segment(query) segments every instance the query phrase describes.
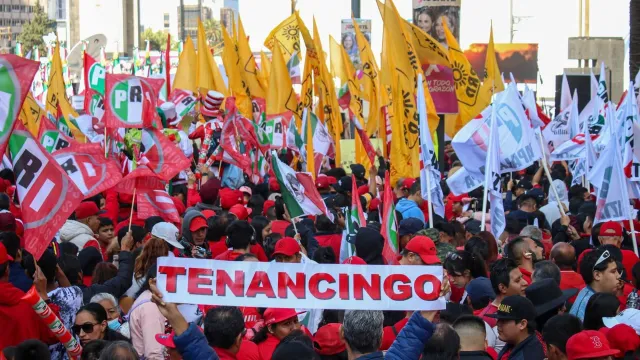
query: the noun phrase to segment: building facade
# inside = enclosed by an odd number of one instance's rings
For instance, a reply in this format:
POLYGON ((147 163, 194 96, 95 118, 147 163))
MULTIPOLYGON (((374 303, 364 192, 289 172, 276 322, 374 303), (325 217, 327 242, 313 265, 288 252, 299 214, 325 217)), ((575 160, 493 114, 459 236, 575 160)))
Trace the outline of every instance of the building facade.
POLYGON ((177 7, 178 21, 178 30, 180 35, 180 39, 185 39, 189 35, 194 41, 197 37, 198 20, 204 21, 212 19, 212 9, 207 6, 203 6, 201 3, 196 5, 184 5, 182 10, 180 6, 177 7))
POLYGON ((96 34, 104 34, 107 39, 106 52, 111 53, 117 51, 121 54, 131 55, 133 47, 142 48, 144 45, 141 40, 140 11, 140 0, 72 0, 79 1, 79 14, 78 18, 79 38, 84 39, 96 34))
MULTIPOLYGON (((0 53, 13 53, 13 48, 16 43, 18 35, 22 32, 22 28, 24 24, 29 22, 34 17, 35 7, 39 4, 39 0, 0 0, 0 53)), ((45 7, 44 0, 42 0, 43 5, 45 7)))

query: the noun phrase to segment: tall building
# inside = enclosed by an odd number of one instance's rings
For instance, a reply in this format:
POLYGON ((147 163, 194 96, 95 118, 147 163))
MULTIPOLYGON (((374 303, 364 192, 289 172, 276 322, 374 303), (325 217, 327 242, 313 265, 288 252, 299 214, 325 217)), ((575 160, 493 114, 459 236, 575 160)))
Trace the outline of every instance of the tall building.
POLYGON ((56 21, 56 31, 59 41, 69 47, 71 47, 80 41, 79 26, 79 10, 80 0, 48 0, 46 10, 49 18, 56 21))
POLYGON ((180 6, 177 7, 178 19, 178 30, 180 35, 180 39, 184 40, 188 35, 195 41, 197 34, 198 22, 199 18, 203 22, 212 18, 212 10, 210 7, 204 6, 201 3, 196 5, 184 5, 181 10, 180 6))
POLYGON ((142 48, 144 46, 140 35, 142 31, 140 24, 140 0, 79 0, 79 29, 80 39, 85 39, 95 34, 104 34, 107 39, 106 51, 109 53, 116 51, 130 56, 134 47, 142 48))
MULTIPOLYGON (((22 26, 31 20, 35 11, 35 7, 39 4, 39 0, 0 0, 0 53, 12 53, 12 48, 15 44, 18 36, 22 31, 22 26)), ((46 5, 43 0, 43 6, 46 5)))

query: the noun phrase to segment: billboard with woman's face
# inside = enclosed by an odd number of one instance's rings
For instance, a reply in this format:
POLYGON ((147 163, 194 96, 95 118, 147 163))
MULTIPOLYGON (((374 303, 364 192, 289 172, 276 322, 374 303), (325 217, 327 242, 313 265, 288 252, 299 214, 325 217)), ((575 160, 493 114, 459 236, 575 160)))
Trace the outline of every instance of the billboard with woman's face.
POLYGON ((460 0, 413 0, 413 23, 442 44, 446 45, 446 41, 444 27, 445 22, 457 40, 459 41, 460 25, 460 0))
MULTIPOLYGON (((362 63, 359 54, 359 48, 356 39, 356 35, 353 23, 351 19, 343 19, 341 23, 341 44, 350 58, 355 68, 358 70, 362 68, 362 63)), ((370 42, 371 32, 371 20, 367 19, 355 19, 355 21, 358 25, 366 40, 370 42)))

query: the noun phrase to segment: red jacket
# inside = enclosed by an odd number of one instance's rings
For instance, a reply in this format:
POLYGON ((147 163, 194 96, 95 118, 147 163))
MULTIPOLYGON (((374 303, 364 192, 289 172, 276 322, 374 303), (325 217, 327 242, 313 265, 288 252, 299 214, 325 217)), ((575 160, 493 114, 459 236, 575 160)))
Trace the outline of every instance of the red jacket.
POLYGON ((392 326, 387 326, 383 328, 383 335, 381 344, 379 350, 384 351, 388 350, 391 346, 395 340, 397 336, 407 323, 410 318, 404 318, 392 326))
POLYGON ((260 244, 255 244, 250 246, 250 253, 251 253, 257 257, 260 262, 267 262, 269 261, 263 248, 260 244))
POLYGON ((315 237, 318 242, 319 246, 326 247, 330 246, 333 250, 336 257, 336 261, 339 261, 340 252, 342 239, 342 234, 328 234, 324 235, 315 235, 315 237))
POLYGON ((20 299, 26 294, 8 282, 0 282, 0 317, 1 321, 5 326, 0 327, 0 351, 9 346, 16 346, 22 342, 29 339, 37 339, 49 344, 54 344, 58 342, 56 337, 43 322, 31 307, 20 299), (7 324, 16 324, 16 326, 6 326, 7 324))
POLYGON ((227 251, 228 247, 225 242, 224 238, 218 241, 208 241, 209 247, 209 249, 211 253, 212 258, 214 259, 221 254, 227 251))
MULTIPOLYGON (((579 291, 583 289, 586 285, 581 275, 576 272, 572 270, 561 270, 561 277, 560 286, 561 290, 565 290, 575 288, 579 291)), ((567 300, 569 303, 573 303, 577 296, 577 294, 567 300)))

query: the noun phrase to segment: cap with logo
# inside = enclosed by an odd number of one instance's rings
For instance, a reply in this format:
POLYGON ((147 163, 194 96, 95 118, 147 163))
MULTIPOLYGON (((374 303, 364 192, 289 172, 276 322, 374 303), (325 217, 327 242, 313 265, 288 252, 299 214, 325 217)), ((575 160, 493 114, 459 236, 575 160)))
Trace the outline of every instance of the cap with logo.
POLYGON ((322 174, 318 176, 316 180, 316 185, 317 189, 326 189, 330 187, 330 181, 328 176, 322 174))
POLYGON ((485 315, 488 317, 495 318, 499 320, 512 320, 519 321, 523 320, 534 321, 536 317, 536 311, 532 302, 525 297, 517 295, 505 297, 502 302, 498 307, 497 313, 485 315))
POLYGON ((608 221, 603 223, 600 229, 600 236, 623 236, 623 231, 622 226, 620 223, 612 221, 608 221))
POLYGON ((365 178, 366 171, 364 166, 360 164, 351 164, 350 167, 352 173, 356 178, 360 180, 364 180, 365 178))
POLYGON ((297 240, 293 238, 289 237, 283 237, 276 243, 274 251, 272 255, 274 257, 277 255, 292 256, 300 252, 301 250, 300 246, 297 240))
POLYGON ((592 359, 615 355, 619 354, 619 350, 611 348, 607 339, 604 334, 598 331, 590 330, 584 330, 570 337, 566 345, 566 352, 568 360, 588 359, 592 359))
POLYGON ((352 188, 352 177, 350 176, 343 176, 342 178, 333 185, 336 190, 337 191, 341 193, 351 192, 352 188))
POLYGON ((342 264, 359 265, 367 265, 367 263, 361 258, 357 256, 352 256, 350 257, 349 257, 342 262, 342 264))
POLYGON ((248 194, 250 196, 252 195, 252 191, 250 187, 246 186, 243 186, 239 188, 239 191, 243 193, 248 194))
POLYGON ((179 231, 177 227, 171 223, 165 222, 160 222, 153 226, 151 233, 151 235, 164 240, 169 244, 179 249, 185 248, 179 243, 178 239, 179 235, 179 231))
MULTIPOLYGON (((418 254, 424 263, 428 265, 440 264, 440 260, 437 256, 437 251, 434 242, 427 236, 420 235, 416 236, 409 241, 405 247, 405 250, 418 254)), ((400 255, 398 259, 403 258, 400 255)))
POLYGON ((416 181, 416 179, 414 178, 407 178, 403 180, 402 185, 402 189, 405 190, 410 190, 413 185, 416 181))
POLYGON ((627 325, 623 324, 619 324, 607 330, 606 335, 607 339, 609 342, 612 349, 616 349, 621 352, 615 357, 622 358, 628 351, 634 351, 640 347, 640 339, 634 330, 634 329, 627 325))

